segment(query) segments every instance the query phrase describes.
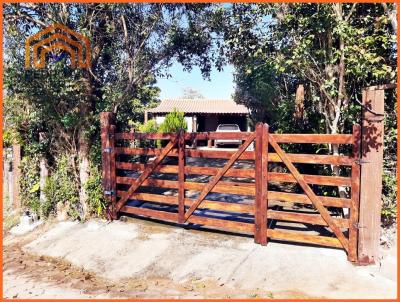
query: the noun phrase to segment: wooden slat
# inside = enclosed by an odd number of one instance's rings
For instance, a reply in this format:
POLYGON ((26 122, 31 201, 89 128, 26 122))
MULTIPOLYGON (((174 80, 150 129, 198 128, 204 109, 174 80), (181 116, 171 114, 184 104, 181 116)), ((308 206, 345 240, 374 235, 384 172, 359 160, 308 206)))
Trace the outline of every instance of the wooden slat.
MULTIPOLYGON (((253 183, 227 182, 220 181, 212 190, 211 192, 255 196, 255 187, 253 183)), ((268 200, 277 200, 287 202, 306 204, 313 204, 305 194, 301 194, 282 192, 268 190, 268 200)), ((319 196, 324 206, 349 208, 351 200, 344 198, 331 197, 319 196)), ((142 186, 153 186, 163 188, 177 189, 178 185, 177 181, 154 179, 148 179, 143 182, 142 186)), ((205 184, 193 182, 185 182, 185 190, 201 191, 205 184)), ((117 183, 122 184, 131 184, 129 178, 125 177, 117 177, 117 183)))
POLYGON ((132 214, 145 216, 165 220, 177 221, 178 217, 178 214, 169 212, 150 209, 128 206, 125 206, 121 207, 120 212, 132 214))
POLYGON ((175 140, 169 142, 166 147, 162 150, 161 154, 156 158, 136 180, 131 178, 130 182, 131 186, 128 190, 125 195, 120 198, 116 205, 116 211, 118 212, 120 209, 126 202, 132 193, 139 187, 154 170, 156 167, 166 156, 169 153, 176 143, 176 139, 173 139, 175 140))
POLYGON ((110 185, 111 183, 110 189, 113 193, 111 195, 112 209, 112 213, 113 219, 117 219, 117 213, 116 206, 117 198, 115 192, 116 194, 116 165, 115 144, 115 138, 114 134, 115 134, 116 127, 115 125, 111 125, 109 129, 110 143, 110 148, 111 151, 109 155, 110 157, 110 185))
MULTIPOLYGON (((359 221, 359 210, 360 188, 360 167, 356 162, 352 166, 351 176, 352 181, 351 192, 350 222, 349 235, 349 245, 348 260, 354 262, 358 260, 357 252, 358 238, 358 234, 359 234, 357 226, 359 221)), ((353 157, 356 161, 360 157, 361 137, 361 129, 360 125, 355 124, 357 125, 353 125, 353 139, 354 143, 353 148, 353 157)))
MULTIPOLYGON (((284 192, 273 191, 269 190, 268 193, 268 199, 272 201, 277 200, 285 202, 289 202, 305 204, 312 204, 311 200, 309 199, 307 195, 303 194, 290 193, 284 192)), ((349 208, 351 200, 350 199, 333 197, 318 196, 325 207, 326 206, 336 207, 343 208, 349 208)))
MULTIPOLYGON (((329 155, 301 154, 285 154, 292 163, 320 164, 335 165, 342 165, 351 166, 354 160, 347 156, 329 155)), ((186 157, 214 158, 229 158, 233 155, 235 151, 206 150, 193 150, 187 149, 185 153, 186 157)), ((162 149, 154 148, 132 148, 120 147, 115 149, 117 154, 136 155, 159 155, 162 149)), ((239 158, 240 159, 254 160, 254 152, 250 151, 244 151, 239 158)), ((278 154, 274 153, 269 153, 269 162, 282 162, 278 154)), ((168 156, 178 156, 177 150, 173 150, 168 156)))
MULTIPOLYGON (((351 178, 349 177, 326 176, 320 175, 312 175, 302 174, 305 181, 309 184, 323 185, 336 186, 351 186, 351 178)), ((278 182, 286 182, 297 183, 297 181, 292 174, 286 173, 269 172, 269 181, 278 182)))
MULTIPOLYGON (((305 143, 320 144, 324 143, 341 144, 353 144, 353 138, 351 134, 272 134, 272 135, 278 143, 305 143)), ((199 132, 195 133, 185 133, 185 140, 191 140, 195 139, 199 140, 232 139, 239 139, 246 140, 253 132, 199 132)), ((136 139, 143 140, 150 139, 148 140, 160 139, 169 140, 176 137, 176 133, 144 133, 134 132, 128 133, 116 133, 115 138, 118 140, 132 140, 136 139)))
MULTIPOLYGON (((346 156, 328 155, 301 154, 291 154, 287 153, 286 156, 292 163, 298 163, 317 164, 340 165, 344 165, 351 166, 353 162, 351 158, 346 156)), ((277 153, 269 153, 269 162, 283 162, 277 153)))
MULTIPOLYGON (((327 224, 322 217, 318 214, 311 214, 291 212, 280 211, 268 210, 267 215, 268 219, 272 219, 286 221, 304 223, 310 224, 317 225, 327 226, 327 224)), ((349 228, 349 223, 348 219, 334 218, 335 221, 340 228, 349 228)))
POLYGON ((247 139, 234 154, 228 161, 224 166, 201 191, 197 200, 194 204, 190 206, 190 207, 185 214, 185 220, 187 220, 192 214, 199 205, 205 198, 208 194, 215 186, 218 183, 225 173, 233 164, 247 148, 253 141, 255 137, 255 133, 251 133, 253 134, 247 138, 247 139))
POLYGON ((267 177, 268 168, 268 164, 266 156, 268 155, 268 128, 264 128, 263 123, 257 123, 255 133, 256 131, 255 148, 255 190, 256 188, 254 207, 255 205, 254 213, 255 211, 254 225, 255 229, 254 234, 254 241, 265 246, 267 243, 267 191, 268 181, 267 177))
MULTIPOLYGON (((185 174, 211 175, 217 174, 220 168, 211 167, 191 166, 184 166, 185 174)), ((248 168, 238 169, 230 168, 225 174, 224 176, 234 177, 249 178, 254 178, 254 169, 246 169, 248 168)), ((143 164, 123 162, 117 162, 117 169, 132 170, 143 171, 147 165, 143 164)), ((163 173, 178 173, 178 166, 174 165, 160 165, 153 171, 163 173)))
MULTIPOLYGON (((310 184, 337 186, 351 186, 351 177, 343 177, 303 174, 305 181, 310 184)), ((185 174, 214 175, 217 173, 220 168, 211 167, 189 166, 185 166, 185 174)), ((247 178, 254 178, 254 169, 247 168, 239 169, 230 168, 223 176, 247 178)), ((268 172, 268 180, 272 182, 288 182, 297 183, 297 180, 289 173, 268 172)), ((122 162, 116 162, 118 169, 142 171, 146 168, 145 164, 122 162)), ((178 166, 174 165, 159 165, 153 172, 168 173, 178 173, 178 166)))
POLYGON ((324 143, 337 144, 353 144, 353 136, 350 134, 271 134, 274 139, 279 143, 305 143, 320 144, 324 143))
POLYGON ((178 164, 178 204, 179 202, 178 209, 179 217, 178 222, 180 223, 184 223, 185 213, 185 201, 184 203, 185 195, 185 189, 184 185, 185 179, 185 173, 184 169, 185 165, 185 134, 183 130, 181 130, 179 134, 178 149, 179 149, 178 164))
MULTIPOLYGON (((250 183, 232 182, 223 182, 221 181, 210 191, 213 192, 232 194, 247 195, 253 196, 255 193, 255 189, 254 184, 250 183)), ((178 189, 178 182, 176 181, 156 179, 146 179, 142 184, 142 186, 153 186, 157 187, 164 188, 178 189)), ((186 180, 185 185, 185 189, 188 190, 201 191, 207 183, 187 182, 186 180)), ((132 178, 124 177, 117 177, 117 183, 122 184, 131 184, 132 178)))
POLYGON ((268 237, 275 240, 292 241, 302 243, 322 245, 323 246, 342 248, 342 246, 340 242, 337 238, 322 236, 313 235, 296 232, 278 230, 276 229, 268 229, 267 234, 268 237))
POLYGON ((269 136, 269 141, 272 146, 275 150, 286 166, 297 180, 299 184, 328 225, 329 227, 337 237, 345 250, 348 251, 348 240, 330 215, 330 214, 323 204, 319 197, 318 197, 304 180, 304 179, 286 155, 284 151, 280 147, 273 138, 272 136, 269 136))
MULTIPOLYGON (((216 210, 221 211, 231 212, 235 212, 247 214, 254 214, 254 209, 252 205, 248 204, 233 203, 217 201, 208 200, 204 200, 203 204, 200 204, 199 208, 204 209, 216 210)), ((143 193, 132 193, 131 199, 141 200, 165 204, 174 205, 178 205, 178 201, 177 197, 173 196, 169 196, 157 194, 143 193)), ((196 200, 195 199, 185 198, 185 205, 191 206, 196 200)), ((117 191, 117 195, 120 196, 125 192, 123 191, 117 191)))
POLYGON ((136 139, 141 140, 157 140, 155 139, 170 140, 175 139, 177 135, 176 133, 147 133, 132 132, 128 133, 116 133, 115 136, 116 140, 132 140, 136 139))
POLYGON ((250 132, 198 132, 196 133, 186 133, 185 138, 187 140, 195 140, 193 139, 201 140, 205 140, 226 139, 230 139, 245 140, 254 133, 250 132))
POLYGON ((193 215, 189 217, 187 221, 191 223, 198 224, 210 227, 221 228, 219 229, 229 230, 248 233, 253 233, 254 231, 254 225, 251 223, 247 223, 227 220, 211 218, 198 216, 197 215, 193 215))

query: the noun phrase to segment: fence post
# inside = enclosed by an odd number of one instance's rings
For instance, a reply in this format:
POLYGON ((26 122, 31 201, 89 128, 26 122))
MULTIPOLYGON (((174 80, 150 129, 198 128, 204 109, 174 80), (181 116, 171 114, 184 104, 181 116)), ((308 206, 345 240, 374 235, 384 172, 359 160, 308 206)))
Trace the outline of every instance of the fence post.
POLYGON ((184 201, 185 197, 185 187, 184 189, 185 183, 185 132, 182 128, 179 132, 178 151, 178 223, 184 223, 185 221, 185 205, 184 201))
POLYGON ((101 134, 102 158, 102 183, 105 197, 110 203, 107 209, 108 219, 112 220, 114 219, 118 219, 118 215, 115 211, 115 205, 117 196, 116 187, 116 179, 114 138, 115 134, 115 127, 114 123, 115 119, 115 114, 110 112, 103 112, 100 114, 101 134))
MULTIPOLYGON (((348 260, 352 262, 357 262, 357 255, 358 231, 359 207, 360 181, 360 167, 358 163, 354 162, 351 167, 351 202, 349 222, 349 243, 348 260)), ((353 159, 358 160, 360 159, 361 135, 361 128, 359 124, 355 124, 352 131, 353 139, 353 146, 352 155, 353 159)))
POLYGON ((384 87, 370 87, 363 90, 362 95, 362 101, 363 105, 362 114, 362 132, 361 155, 360 207, 359 230, 358 257, 359 264, 370 264, 375 263, 378 259, 378 251, 380 239, 381 219, 381 211, 382 201, 381 197, 382 191, 383 150, 383 145, 384 125, 383 121, 384 107, 384 87))
POLYGON ((256 192, 255 199, 255 228, 254 241, 265 246, 267 243, 267 200, 268 170, 268 126, 258 122, 255 129, 256 133, 255 146, 254 156, 255 154, 255 188, 256 192))

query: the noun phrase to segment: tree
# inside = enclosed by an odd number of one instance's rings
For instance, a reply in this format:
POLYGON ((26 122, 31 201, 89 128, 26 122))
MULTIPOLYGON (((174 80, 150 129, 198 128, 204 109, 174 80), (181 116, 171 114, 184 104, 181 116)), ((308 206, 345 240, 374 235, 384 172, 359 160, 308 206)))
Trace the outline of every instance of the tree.
POLYGON ((88 196, 85 185, 90 177, 90 154, 99 149, 99 128, 98 115, 100 111, 111 110, 116 112, 119 125, 123 127, 127 125, 129 120, 136 120, 147 105, 155 101, 158 95, 158 90, 155 86, 155 76, 160 75, 168 75, 167 68, 175 60, 182 64, 188 70, 194 65, 198 65, 205 76, 209 74, 213 59, 209 55, 211 40, 209 32, 202 27, 203 21, 211 11, 209 5, 172 4, 164 5, 158 4, 63 4, 10 4, 4 6, 5 34, 5 86, 7 90, 6 109, 8 128, 13 131, 26 146, 38 145, 38 131, 47 132, 47 145, 42 145, 40 151, 47 153, 51 159, 62 154, 68 154, 78 184, 80 200, 83 208, 83 218, 88 212, 88 196), (61 23, 78 32, 87 36, 91 42, 91 68, 86 70, 68 68, 68 57, 54 64, 48 64, 44 70, 25 69, 23 47, 27 37, 53 23, 61 23), (17 103, 23 106, 16 108, 17 103))
MULTIPOLYGON (((361 108, 359 104, 362 90, 365 86, 396 82, 396 38, 393 34, 397 27, 393 13, 396 7, 391 4, 387 6, 379 4, 336 4, 235 4, 224 12, 224 24, 221 29, 231 61, 235 67, 236 73, 235 78, 237 85, 235 96, 236 101, 246 104, 250 107, 255 118, 272 124, 274 130, 285 131, 340 133, 351 131, 351 125, 360 119, 361 108), (296 125, 293 116, 295 90, 298 84, 303 84, 306 91, 304 125, 296 125)), ((329 145, 329 153, 339 154, 338 145, 329 145)), ((387 108, 394 108, 395 97, 391 97, 387 99, 387 108)), ((388 109, 387 120, 392 121, 393 110, 388 109)), ((332 166, 333 174, 340 174, 338 166, 332 166)), ((396 126, 390 122, 392 129, 396 126)))
POLYGON ((185 99, 204 99, 204 96, 198 90, 194 89, 191 87, 187 87, 183 89, 183 93, 182 98, 185 99))

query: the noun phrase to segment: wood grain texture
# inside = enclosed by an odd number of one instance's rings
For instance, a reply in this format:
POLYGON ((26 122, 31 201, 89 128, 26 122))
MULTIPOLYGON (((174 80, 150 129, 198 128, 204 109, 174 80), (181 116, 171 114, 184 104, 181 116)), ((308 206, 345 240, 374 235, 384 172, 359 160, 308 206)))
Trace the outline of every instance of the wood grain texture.
MULTIPOLYGON (((383 152, 384 123, 383 116, 377 116, 370 112, 364 109, 362 113, 362 132, 361 159, 365 162, 361 167, 360 201, 359 224, 360 222, 358 253, 359 262, 363 264, 370 264, 378 262, 380 241, 381 221, 382 191, 383 152)), ((362 94, 362 104, 378 114, 384 114, 384 90, 379 90, 365 89, 362 94)))
MULTIPOLYGON (((208 209, 221 211, 242 213, 247 214, 254 214, 254 209, 252 205, 248 204, 235 203, 218 201, 206 200, 206 199, 197 207, 200 209, 208 209)), ((130 199, 153 202, 157 203, 173 205, 178 205, 178 198, 174 196, 168 196, 159 194, 145 193, 133 193, 130 199)), ((190 206, 196 201, 195 199, 185 198, 185 205, 190 206)), ((121 190, 117 191, 118 196, 123 196, 121 195, 125 192, 121 190)))
POLYGON ((255 136, 254 132, 252 135, 247 138, 247 139, 232 156, 225 165, 212 179, 201 191, 197 201, 191 206, 185 214, 185 220, 187 220, 192 214, 198 206, 205 198, 220 180, 225 173, 233 164, 247 148, 253 141, 255 137, 255 136))
POLYGON ((130 181, 131 187, 126 191, 125 195, 120 198, 116 205, 116 211, 118 212, 123 205, 124 205, 129 198, 132 193, 139 187, 154 170, 156 167, 166 156, 172 149, 175 145, 177 141, 176 138, 174 140, 169 142, 165 148, 163 149, 161 153, 147 168, 139 177, 138 179, 130 179, 130 181))
POLYGON ((256 132, 255 143, 255 200, 254 207, 255 217, 254 222, 255 226, 254 237, 255 242, 263 245, 267 245, 267 203, 268 169, 267 157, 268 155, 268 128, 264 127, 263 123, 257 123, 255 131, 256 132))
POLYGON ((342 248, 342 244, 337 238, 322 236, 305 234, 303 233, 290 231, 286 231, 274 229, 268 229, 267 233, 269 238, 277 240, 290 241, 302 243, 313 244, 325 246, 332 247, 342 248))
MULTIPOLYGON (((351 199, 349 231, 349 243, 348 260, 355 263, 358 259, 357 255, 358 233, 359 206, 360 189, 360 166, 355 163, 352 166, 351 176, 352 181, 351 190, 351 199)), ((352 155, 354 159, 359 159, 360 155, 361 139, 361 129, 360 125, 353 125, 353 142, 354 140, 353 149, 353 155, 352 155)))
POLYGON ((296 179, 302 188, 319 212, 330 228, 337 237, 345 250, 348 251, 348 240, 332 218, 330 214, 321 201, 318 197, 304 180, 304 179, 288 158, 283 150, 279 146, 273 138, 274 137, 270 136, 269 141, 272 146, 290 171, 296 179))
MULTIPOLYGON (((304 154, 286 154, 290 161, 294 163, 320 164, 331 165, 337 165, 352 166, 353 161, 350 157, 338 155, 326 155, 304 154)), ((185 153, 186 157, 213 158, 229 159, 236 151, 207 150, 196 150, 186 149, 185 153)), ((136 155, 159 155, 162 149, 154 148, 132 148, 120 147, 115 149, 117 154, 136 155)), ((254 160, 254 151, 244 151, 238 159, 254 160)), ((274 153, 269 153, 269 162, 282 162, 278 154, 274 153)), ((177 150, 173 150, 168 156, 178 157, 178 154, 177 150)))
MULTIPOLYGON (((332 176, 316 175, 302 174, 306 182, 310 184, 333 186, 351 186, 351 177, 342 177, 332 176)), ((195 166, 185 166, 185 174, 187 175, 191 174, 204 175, 216 175, 220 168, 195 166)), ((284 182, 297 183, 297 181, 292 174, 288 173, 268 172, 268 182, 284 182)), ((224 176, 245 178, 254 178, 254 169, 250 168, 239 168, 241 169, 230 168, 225 174, 224 176)), ((124 162, 116 162, 117 169, 130 170, 136 170, 143 171, 147 165, 143 164, 124 162)), ((154 172, 165 173, 178 173, 178 166, 174 165, 158 165, 154 171, 154 172)))
POLYGON ((353 144, 353 136, 350 134, 271 134, 277 143, 304 143, 321 144, 325 143, 336 144, 353 144))
MULTIPOLYGON (((267 215, 269 219, 273 219, 277 220, 295 222, 316 225, 328 226, 324 219, 318 214, 312 214, 292 212, 268 210, 267 215)), ((337 225, 341 228, 349 228, 349 220, 340 218, 333 218, 337 225)))
POLYGON ((178 204, 179 202, 178 211, 178 217, 179 215, 178 222, 180 223, 184 223, 185 213, 185 185, 184 187, 185 179, 185 133, 182 129, 179 134, 178 149, 179 149, 178 164, 178 204))

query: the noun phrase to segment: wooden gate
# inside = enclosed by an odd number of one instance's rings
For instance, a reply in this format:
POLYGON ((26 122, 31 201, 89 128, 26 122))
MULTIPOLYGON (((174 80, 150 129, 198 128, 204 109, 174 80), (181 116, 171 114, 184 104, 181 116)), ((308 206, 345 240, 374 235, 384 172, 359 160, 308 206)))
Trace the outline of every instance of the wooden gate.
POLYGON ((122 214, 131 214, 172 221, 181 224, 187 223, 254 235, 255 242, 265 245, 269 239, 343 248, 347 252, 349 261, 357 261, 358 219, 360 170, 359 165, 360 126, 354 125, 352 134, 269 134, 268 125, 258 123, 254 132, 219 133, 215 132, 189 133, 184 132, 164 134, 152 133, 116 133, 111 113, 102 113, 103 184, 109 204, 108 213, 110 219, 116 219, 122 214), (290 144, 317 144, 323 146, 327 144, 339 144, 349 155, 295 154, 283 151, 290 150, 290 144), (224 139, 242 142, 237 149, 222 149, 199 147, 201 141, 224 139), (342 166, 343 176, 332 176, 309 173, 314 171, 323 172, 327 165, 342 166), (319 192, 332 192, 331 196, 321 196, 319 192), (322 186, 328 186, 331 190, 321 190, 322 186), (337 196, 340 187, 343 196, 337 196), (188 147, 194 142, 196 147, 188 147))

